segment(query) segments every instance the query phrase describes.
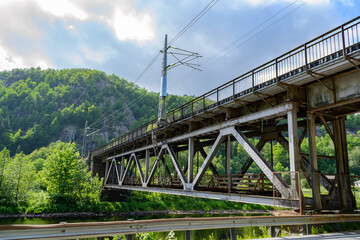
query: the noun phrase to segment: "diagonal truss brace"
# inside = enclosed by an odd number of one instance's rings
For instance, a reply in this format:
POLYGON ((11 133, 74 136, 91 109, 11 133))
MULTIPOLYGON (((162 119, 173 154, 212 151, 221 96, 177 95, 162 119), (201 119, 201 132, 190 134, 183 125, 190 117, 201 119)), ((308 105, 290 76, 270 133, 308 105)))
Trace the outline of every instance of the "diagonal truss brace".
POLYGON ((157 156, 152 168, 148 177, 143 185, 143 187, 147 187, 148 183, 149 184, 155 173, 157 166, 158 165, 162 155, 165 150, 165 146, 163 145, 160 150, 157 156))
POLYGON ((191 187, 193 191, 194 186, 197 186, 205 173, 211 162, 216 153, 220 147, 226 136, 233 135, 238 142, 242 145, 244 149, 259 167, 267 177, 274 185, 282 195, 283 198, 291 198, 291 192, 289 187, 287 183, 283 180, 279 174, 275 173, 275 171, 270 165, 262 156, 258 150, 254 147, 252 145, 245 136, 244 134, 240 133, 233 127, 229 127, 220 130, 220 133, 205 160, 194 180, 191 187))
POLYGON ((183 172, 176 156, 176 155, 171 147, 167 144, 164 145, 164 146, 168 152, 169 155, 175 168, 175 169, 178 174, 183 185, 184 187, 186 183, 184 172, 183 172))
POLYGON ((140 162, 138 158, 134 152, 131 156, 134 160, 135 164, 136 163, 139 173, 142 184, 146 183, 145 182, 144 175, 141 167, 140 162))
POLYGON ((220 130, 220 133, 214 143, 209 153, 205 159, 203 163, 192 184, 187 187, 187 190, 193 190, 194 186, 198 185, 201 179, 205 173, 216 153, 220 147, 225 138, 225 135, 223 130, 220 130))
POLYGON ((111 163, 109 167, 107 169, 107 173, 106 171, 104 183, 106 184, 107 181, 109 177, 110 173, 112 169, 113 166, 115 168, 116 176, 117 174, 118 184, 120 184, 120 179, 119 172, 117 167, 117 163, 114 157, 111 161, 111 163))
POLYGON ((291 193, 290 189, 288 185, 281 177, 278 173, 275 173, 275 171, 272 167, 260 153, 249 141, 244 134, 238 132, 234 127, 231 127, 227 129, 227 131, 232 134, 258 166, 267 177, 274 185, 276 188, 281 194, 283 198, 289 198, 291 197, 291 193))
POLYGON ((119 184, 120 185, 122 185, 125 179, 127 174, 129 171, 130 167, 132 164, 133 159, 134 158, 130 157, 127 164, 125 171, 124 171, 120 181, 119 184))
MULTIPOLYGON (((330 190, 332 187, 332 183, 322 172, 320 175, 320 183, 326 190, 330 191, 330 190)), ((289 151, 289 144, 286 138, 284 137, 280 134, 278 134, 277 140, 283 148, 287 151, 289 151)), ((304 174, 304 175, 310 172, 311 172, 311 168, 309 160, 304 157, 301 157, 301 161, 305 171, 304 174)), ((311 184, 310 182, 309 184, 311 184)))

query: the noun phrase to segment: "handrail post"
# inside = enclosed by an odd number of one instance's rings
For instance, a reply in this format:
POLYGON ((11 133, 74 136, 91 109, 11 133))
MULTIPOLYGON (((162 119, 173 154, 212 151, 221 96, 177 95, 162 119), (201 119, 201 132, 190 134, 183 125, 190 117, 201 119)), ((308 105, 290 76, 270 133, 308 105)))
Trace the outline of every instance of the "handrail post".
POLYGON ((308 65, 307 52, 307 48, 305 43, 304 45, 304 50, 305 64, 305 70, 307 73, 308 69, 308 65))
POLYGON ((193 107, 194 103, 193 105, 194 101, 191 101, 191 115, 194 116, 194 111, 193 107))
POLYGON ((343 53, 343 57, 346 61, 346 51, 345 38, 344 29, 344 25, 342 25, 341 28, 342 39, 343 51, 342 49, 343 53))
POLYGON ((253 95, 255 90, 254 87, 254 71, 252 71, 252 93, 253 95))
POLYGON ((203 112, 205 112, 205 95, 204 95, 203 99, 202 103, 203 101, 203 112))
POLYGON ((279 76, 278 69, 278 58, 276 58, 275 61, 276 75, 276 82, 278 85, 279 79, 278 74, 279 76))
POLYGON ((232 83, 233 91, 233 102, 235 99, 235 80, 233 80, 233 85, 232 83))

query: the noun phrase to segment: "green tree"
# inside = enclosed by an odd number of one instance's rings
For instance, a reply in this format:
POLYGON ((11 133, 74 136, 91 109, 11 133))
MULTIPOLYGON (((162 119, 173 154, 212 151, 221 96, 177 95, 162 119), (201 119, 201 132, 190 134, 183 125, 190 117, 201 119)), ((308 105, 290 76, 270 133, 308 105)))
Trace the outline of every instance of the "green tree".
POLYGON ((4 190, 6 191, 4 195, 7 200, 7 204, 21 205, 25 205, 27 202, 29 196, 34 187, 35 168, 31 161, 29 161, 28 157, 22 153, 17 154, 6 164, 5 168, 4 181, 3 180, 4 186, 4 190))
POLYGON ((7 191, 8 189, 6 185, 7 181, 6 177, 6 168, 10 160, 10 151, 5 148, 0 152, 0 202, 4 200, 5 200, 5 196, 7 195, 8 191, 7 191))
POLYGON ((54 203, 77 204, 82 204, 92 202, 96 202, 100 200, 101 186, 101 181, 96 177, 92 177, 90 172, 87 172, 87 167, 76 150, 75 143, 68 143, 58 142, 55 147, 47 158, 44 169, 44 178, 50 198, 54 203))

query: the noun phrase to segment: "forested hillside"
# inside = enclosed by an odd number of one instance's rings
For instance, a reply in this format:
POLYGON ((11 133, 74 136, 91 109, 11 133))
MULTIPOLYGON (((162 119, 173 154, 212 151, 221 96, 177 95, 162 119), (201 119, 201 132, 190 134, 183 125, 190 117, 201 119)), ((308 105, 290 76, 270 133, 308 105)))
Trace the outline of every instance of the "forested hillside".
MULTIPOLYGON (((104 143, 135 127, 156 117, 157 113, 158 93, 148 92, 144 89, 115 75, 107 75, 101 71, 85 69, 74 69, 56 70, 52 69, 42 70, 38 68, 18 69, 0 72, 0 149, 8 148, 12 155, 22 151, 27 154, 40 147, 46 146, 50 143, 59 140, 67 142, 74 141, 78 143, 82 142, 85 121, 89 122, 90 132, 97 132, 88 138, 89 149, 104 143)), ((189 97, 170 96, 167 105, 168 109, 175 108, 191 98, 189 97)))

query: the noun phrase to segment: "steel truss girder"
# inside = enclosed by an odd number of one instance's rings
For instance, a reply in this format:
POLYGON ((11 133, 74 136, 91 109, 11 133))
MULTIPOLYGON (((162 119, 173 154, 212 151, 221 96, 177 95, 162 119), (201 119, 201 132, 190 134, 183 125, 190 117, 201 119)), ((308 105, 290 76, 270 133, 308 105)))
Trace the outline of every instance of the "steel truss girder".
MULTIPOLYGON (((320 183, 326 190, 330 191, 331 187, 332 187, 332 183, 325 175, 320 172, 319 171, 320 177, 320 183)), ((281 133, 279 133, 277 139, 276 139, 282 146, 287 152, 289 148, 289 143, 286 138, 282 136, 281 133)), ((311 172, 311 168, 310 163, 305 157, 301 157, 301 162, 304 168, 305 172, 311 172)), ((311 184, 310 182, 309 184, 311 184)))
POLYGON ((176 155, 172 148, 172 147, 167 144, 164 144, 161 148, 158 155, 157 156, 154 164, 149 175, 148 179, 144 180, 143 185, 143 187, 147 187, 153 177, 158 166, 157 166, 161 158, 162 159, 165 161, 166 161, 163 157, 164 152, 167 151, 171 159, 171 160, 183 186, 185 186, 186 183, 185 176, 184 172, 183 172, 179 163, 176 155))
MULTIPOLYGON (((201 129, 195 130, 180 136, 175 137, 165 140, 167 141, 158 142, 157 145, 161 146, 165 144, 170 144, 178 142, 189 138, 194 137, 212 132, 220 131, 221 129, 238 125, 271 117, 281 116, 286 115, 288 111, 292 110, 294 107, 294 103, 287 103, 285 104, 281 104, 277 106, 267 109, 262 110, 255 113, 253 113, 234 119, 228 120, 224 122, 211 126, 205 127, 201 129)), ((153 144, 149 144, 149 145, 125 152, 112 156, 108 157, 108 159, 117 158, 117 157, 126 156, 138 152, 142 152, 148 149, 152 149, 154 148, 153 144)))
POLYGON ((233 127, 229 127, 227 128, 221 129, 219 134, 216 140, 199 171, 195 178, 193 182, 192 187, 193 188, 198 185, 206 170, 209 166, 213 158, 223 142, 226 137, 231 135, 234 136, 237 141, 242 145, 244 149, 255 162, 267 177, 274 185, 282 195, 283 198, 290 198, 292 194, 289 187, 283 179, 282 179, 262 156, 258 150, 254 147, 252 145, 245 136, 244 134, 240 133, 233 127))
POLYGON ((162 146, 157 156, 156 155, 156 159, 151 170, 148 178, 143 186, 144 187, 146 187, 150 182, 154 175, 158 164, 160 160, 160 156, 162 156, 163 151, 164 153, 165 148, 166 147, 162 146))
POLYGON ((144 184, 145 183, 144 174, 143 174, 139 159, 138 158, 135 154, 134 152, 131 156, 134 160, 135 164, 136 163, 139 173, 142 184, 144 184))
MULTIPOLYGON (((120 178, 118 170, 117 163, 114 157, 111 161, 110 166, 107 167, 106 170, 104 182, 106 185, 106 181, 107 182, 111 171, 113 166, 114 166, 116 173, 118 181, 119 184, 120 182, 120 178)), ((107 163, 108 165, 108 162, 107 163)))
POLYGON ((186 183, 184 172, 183 172, 176 156, 176 155, 171 147, 167 144, 163 146, 166 148, 166 149, 171 159, 176 171, 178 174, 183 185, 184 187, 186 183))
POLYGON ((252 145, 246 137, 245 135, 239 132, 233 127, 229 128, 228 129, 229 133, 233 135, 236 139, 242 146, 244 149, 254 161, 257 165, 267 177, 274 185, 276 189, 280 192, 283 198, 290 198, 292 194, 288 185, 281 177, 277 172, 276 174, 273 168, 266 160, 257 149, 253 146, 252 145))

